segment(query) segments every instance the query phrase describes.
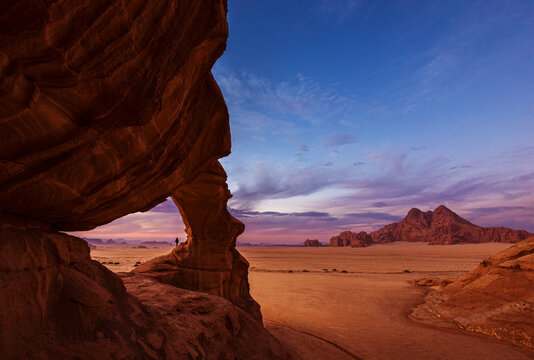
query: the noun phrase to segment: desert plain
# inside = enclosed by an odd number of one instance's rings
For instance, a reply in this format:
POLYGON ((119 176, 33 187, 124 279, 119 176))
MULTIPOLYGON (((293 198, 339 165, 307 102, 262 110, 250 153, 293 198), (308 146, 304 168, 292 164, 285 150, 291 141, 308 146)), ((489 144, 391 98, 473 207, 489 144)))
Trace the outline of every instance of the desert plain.
MULTIPOLYGON (((265 327, 283 343, 295 349, 303 358, 312 359, 490 359, 534 359, 533 350, 442 324, 437 317, 434 325, 417 321, 411 315, 414 308, 423 302, 425 289, 410 284, 409 280, 432 277, 441 278, 455 278, 477 266, 483 259, 507 248, 509 244, 496 243, 449 245, 428 245, 424 243, 398 242, 364 248, 344 248, 322 247, 318 248, 263 246, 251 246, 237 248, 250 262, 249 275, 252 296, 260 303, 265 327)), ((92 258, 103 263, 114 272, 126 272, 132 270, 135 264, 170 252, 173 246, 150 246, 139 248, 129 245, 104 245, 90 251, 92 258)))

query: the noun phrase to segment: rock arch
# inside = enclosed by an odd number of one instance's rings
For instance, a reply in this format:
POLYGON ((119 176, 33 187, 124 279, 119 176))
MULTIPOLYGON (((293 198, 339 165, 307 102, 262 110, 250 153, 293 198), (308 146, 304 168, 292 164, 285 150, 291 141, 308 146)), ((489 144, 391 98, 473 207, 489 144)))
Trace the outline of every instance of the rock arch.
POLYGON ((90 258, 88 246, 81 240, 60 231, 88 230, 133 212, 148 210, 172 195, 189 225, 190 241, 171 254, 181 275, 173 279, 184 287, 223 296, 260 320, 259 307, 248 294, 247 263, 235 249, 235 238, 243 229, 243 225, 226 211, 228 195, 226 177, 218 159, 229 154, 231 145, 227 108, 221 93, 210 71, 215 61, 225 50, 228 32, 226 0, 192 1, 103 0, 57 1, 20 0, 3 4, 0 16, 0 218, 0 351, 9 358, 48 358, 60 355, 71 357, 79 351, 88 359, 106 344, 106 355, 99 358, 166 357, 167 338, 141 303, 128 294, 120 278, 90 258))

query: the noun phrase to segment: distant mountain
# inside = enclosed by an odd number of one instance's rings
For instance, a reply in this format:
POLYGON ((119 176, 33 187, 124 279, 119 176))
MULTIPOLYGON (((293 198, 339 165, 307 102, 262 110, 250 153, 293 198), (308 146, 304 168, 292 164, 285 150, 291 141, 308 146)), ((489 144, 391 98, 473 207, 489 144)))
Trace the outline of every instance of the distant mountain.
POLYGON ((255 244, 253 244, 249 242, 238 242, 240 241, 236 242, 236 246, 258 246, 255 244))
POLYGON ((144 245, 175 245, 171 242, 165 241, 144 241, 140 243, 144 245))
POLYGON ((125 240, 123 239, 119 239, 115 240, 111 239, 105 240, 97 238, 87 238, 83 238, 87 243, 95 245, 123 245, 127 244, 125 240))
MULTIPOLYGON (((534 235, 524 230, 514 230, 502 227, 481 227, 473 224, 446 207, 441 205, 433 211, 423 212, 416 208, 411 209, 403 220, 387 225, 379 230, 368 234, 372 240, 370 243, 364 232, 357 234, 349 232, 344 237, 356 238, 357 246, 368 246, 374 243, 387 243, 397 241, 420 242, 428 242, 432 244, 484 243, 489 242, 516 243, 534 235)), ((339 241, 341 235, 331 239, 330 246, 354 246, 352 241, 339 241)))

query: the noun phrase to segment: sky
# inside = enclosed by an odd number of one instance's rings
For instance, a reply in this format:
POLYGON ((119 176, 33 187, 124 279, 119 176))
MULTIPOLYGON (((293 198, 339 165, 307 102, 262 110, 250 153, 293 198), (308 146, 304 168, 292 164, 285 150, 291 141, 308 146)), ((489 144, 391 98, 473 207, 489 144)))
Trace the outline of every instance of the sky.
MULTIPOLYGON (((478 226, 503 226, 534 231, 534 1, 461 1, 279 0, 261 1, 229 0, 229 36, 226 53, 215 64, 213 72, 228 105, 232 135, 232 155, 220 160, 228 174, 228 183, 234 197, 228 203, 231 213, 245 223, 246 231, 237 241, 254 243, 293 244, 312 238, 325 242, 342 230, 371 231, 402 218, 413 207, 431 211, 442 203, 478 226)), ((171 240, 178 236, 184 238, 183 225, 175 205, 169 200, 148 212, 132 214, 88 232, 75 233, 80 236, 150 240, 171 240)))

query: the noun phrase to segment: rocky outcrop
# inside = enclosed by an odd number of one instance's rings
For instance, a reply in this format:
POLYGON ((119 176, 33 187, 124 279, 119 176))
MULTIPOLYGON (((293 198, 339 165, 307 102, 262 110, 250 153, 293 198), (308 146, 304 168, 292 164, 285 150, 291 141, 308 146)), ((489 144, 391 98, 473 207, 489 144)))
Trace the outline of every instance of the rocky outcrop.
POLYGON ((315 239, 306 239, 303 244, 304 247, 319 247, 323 246, 321 242, 319 240, 315 239))
POLYGON ((295 355, 290 353, 249 314, 234 306, 226 299, 216 296, 186 290, 162 283, 151 277, 128 273, 121 276, 128 293, 135 297, 147 310, 159 327, 165 329, 165 341, 162 345, 166 359, 239 359, 243 360, 254 359, 284 360, 299 358, 295 355))
POLYGON ((335 236, 330 239, 329 246, 342 247, 346 246, 355 247, 366 247, 372 245, 372 239, 370 235, 365 232, 355 233, 349 231, 341 232, 339 236, 335 236))
POLYGON ((156 258, 137 267, 134 271, 138 273, 143 273, 166 283, 187 289, 201 291, 225 297, 260 321, 261 317, 259 306, 251 297, 249 293, 248 276, 248 263, 235 249, 236 238, 244 231, 244 225, 229 213, 226 206, 227 200, 231 196, 226 183, 226 175, 221 165, 217 162, 213 167, 198 176, 192 183, 182 187, 173 193, 172 197, 179 209, 186 227, 187 241, 179 245, 168 255, 156 258))
POLYGON ((491 242, 515 243, 534 235, 522 230, 515 230, 499 227, 480 227, 471 223, 444 206, 441 205, 433 211, 422 212, 421 210, 415 208, 410 210, 406 217, 400 222, 388 225, 377 231, 370 233, 374 243, 384 243, 396 241, 405 241, 414 242, 421 241, 436 244, 474 243, 491 242))
POLYGON ((81 239, 52 231, 40 224, 17 224, 11 219, 11 225, 6 224, 7 219, 3 218, 0 227, 0 282, 2 289, 0 293, 0 351, 2 359, 43 359, 66 358, 101 359, 148 357, 163 358, 161 347, 165 340, 165 336, 140 303, 128 295, 123 284, 119 278, 98 262, 91 260, 87 243, 81 239))
POLYGON ((523 241, 485 260, 476 268, 449 284, 445 283, 441 284, 446 286, 440 290, 431 292, 426 296, 426 301, 432 312, 439 314, 441 318, 454 323, 464 329, 492 336, 534 348, 534 237, 523 241))
POLYGON ((167 276, 152 276, 158 280, 224 297, 259 319, 259 307, 248 294, 247 263, 235 249, 235 239, 245 227, 226 212, 226 201, 229 197, 225 174, 217 159, 229 154, 231 145, 227 107, 210 70, 225 48, 228 31, 225 0, 149 2, 145 0, 123 1, 92 0, 49 2, 23 0, 4 4, 0 13, 0 159, 0 213, 3 233, 0 239, 0 257, 9 261, 2 268, 0 287, 9 290, 1 292, 0 352, 10 358, 18 348, 35 358, 47 358, 47 349, 64 358, 115 358, 166 358, 161 342, 166 341, 152 315, 132 296, 127 294, 119 278, 90 259, 87 243, 58 231, 88 230, 130 213, 147 210, 171 196, 179 208, 187 227, 188 242, 170 254, 176 271, 170 283, 167 276))
POLYGON ((441 204, 433 211, 423 212, 416 208, 411 209, 403 220, 385 226, 379 230, 371 233, 361 232, 357 234, 349 231, 342 232, 339 236, 332 237, 329 246, 341 246, 364 247, 376 243, 388 243, 396 241, 425 242, 444 245, 462 243, 478 243, 491 242, 516 243, 534 235, 524 230, 514 230, 502 227, 481 227, 471 223, 441 204))

